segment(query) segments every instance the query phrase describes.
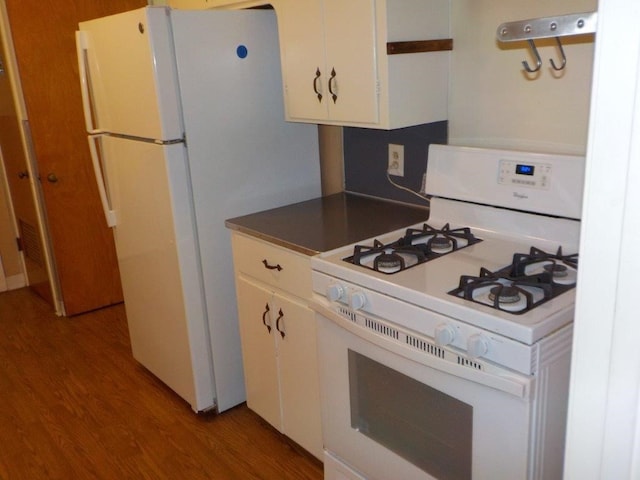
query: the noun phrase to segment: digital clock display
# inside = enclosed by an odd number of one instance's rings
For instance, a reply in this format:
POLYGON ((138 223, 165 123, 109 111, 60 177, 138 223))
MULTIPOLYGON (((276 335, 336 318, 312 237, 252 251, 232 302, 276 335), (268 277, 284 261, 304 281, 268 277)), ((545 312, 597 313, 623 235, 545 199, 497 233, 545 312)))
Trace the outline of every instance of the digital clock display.
POLYGON ((523 175, 533 176, 534 174, 535 167, 532 165, 517 164, 516 167, 516 171, 515 169, 516 174, 523 175))

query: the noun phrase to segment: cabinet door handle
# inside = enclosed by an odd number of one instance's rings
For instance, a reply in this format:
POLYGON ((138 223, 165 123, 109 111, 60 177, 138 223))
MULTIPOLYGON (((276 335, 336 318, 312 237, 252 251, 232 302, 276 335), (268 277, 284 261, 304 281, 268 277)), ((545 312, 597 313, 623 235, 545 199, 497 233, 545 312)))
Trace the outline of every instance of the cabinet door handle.
POLYGON ((330 80, 329 78, 328 88, 335 105, 338 97, 337 95, 335 91, 334 93, 333 85, 335 81, 337 75, 335 69, 336 68, 332 68, 331 75, 330 80))
POLYGON ((21 179, 29 178, 29 174, 28 171, 25 170, 18 173, 18 178, 21 179))
POLYGON ((263 263, 266 269, 273 270, 282 271, 283 269, 280 264, 272 265, 270 265, 266 259, 263 259, 262 263, 263 263))
POLYGON ((281 330, 280 327, 280 321, 284 316, 282 309, 279 309, 279 314, 276 321, 276 330, 280 333, 282 338, 284 339, 285 338, 285 334, 284 330, 281 330))
POLYGON ((265 310, 263 313, 262 318, 262 322, 263 324, 267 329, 269 333, 271 332, 271 328, 272 328, 270 324, 268 324, 266 318, 270 311, 270 309, 268 304, 269 303, 265 304, 265 310))
POLYGON ((318 67, 313 81, 313 87, 314 91, 316 94, 319 102, 321 103, 323 97, 321 93, 319 92, 318 87, 318 83, 320 79, 321 73, 318 67))

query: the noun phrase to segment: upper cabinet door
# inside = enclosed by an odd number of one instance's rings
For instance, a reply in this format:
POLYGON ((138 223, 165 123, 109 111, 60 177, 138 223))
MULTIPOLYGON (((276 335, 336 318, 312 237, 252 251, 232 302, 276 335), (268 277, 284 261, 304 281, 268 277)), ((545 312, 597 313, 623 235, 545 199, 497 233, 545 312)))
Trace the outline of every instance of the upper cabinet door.
POLYGON ((374 123, 378 121, 375 45, 374 0, 285 0, 278 4, 286 104, 288 120, 337 121, 351 121, 374 123))
POLYGON ((283 78, 285 94, 286 119, 309 120, 327 120, 329 93, 327 87, 328 77, 325 60, 324 29, 322 22, 324 0, 282 0, 279 5, 278 17, 282 58, 283 78))
POLYGON ((287 120, 293 121, 385 129, 392 129, 439 121, 447 120, 448 76, 451 44, 449 26, 450 0, 280 0, 275 4, 279 22, 287 120))
POLYGON ((376 62, 375 4, 373 0, 324 0, 324 17, 326 56, 326 84, 329 95, 327 99, 330 119, 334 121, 345 121, 367 123, 377 123, 379 119, 378 110, 378 80, 376 62))

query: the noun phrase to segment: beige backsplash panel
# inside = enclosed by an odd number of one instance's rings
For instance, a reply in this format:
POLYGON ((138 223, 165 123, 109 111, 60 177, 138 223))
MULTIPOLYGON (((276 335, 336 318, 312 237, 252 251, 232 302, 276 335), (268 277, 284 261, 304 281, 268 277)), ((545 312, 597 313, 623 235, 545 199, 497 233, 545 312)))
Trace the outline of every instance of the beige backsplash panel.
POLYGON ((555 72, 548 61, 551 57, 558 63, 559 53, 553 40, 535 41, 544 65, 537 74, 525 74, 521 63, 524 59, 531 64, 532 59, 527 42, 500 43, 496 39, 496 29, 502 22, 597 10, 596 0, 539 0, 535 1, 489 0, 456 0, 451 2, 454 45, 452 56, 449 108, 449 139, 452 144, 524 149, 563 153, 584 154, 586 146, 594 45, 592 36, 562 38, 567 58, 566 70, 555 72))

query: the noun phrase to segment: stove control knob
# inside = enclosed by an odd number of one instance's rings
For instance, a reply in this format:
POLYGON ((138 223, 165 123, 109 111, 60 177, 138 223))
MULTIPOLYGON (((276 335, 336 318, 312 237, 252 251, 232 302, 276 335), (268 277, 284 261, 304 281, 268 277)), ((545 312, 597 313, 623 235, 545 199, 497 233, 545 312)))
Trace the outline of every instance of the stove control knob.
POLYGON ((338 301, 344 298, 345 290, 343 286, 337 283, 332 283, 327 286, 326 293, 326 298, 333 302, 338 301))
POLYGON ((467 348, 467 352, 470 358, 475 359, 483 356, 487 354, 489 350, 489 339, 485 335, 481 334, 475 334, 468 337, 467 348))
POLYGON ((456 331, 454 327, 450 325, 444 323, 435 327, 434 337, 436 345, 441 346, 445 346, 451 344, 454 340, 456 335, 456 331))
POLYGON ((363 308, 367 302, 367 298, 364 292, 360 291, 353 291, 349 296, 349 306, 354 310, 359 310, 363 308))

